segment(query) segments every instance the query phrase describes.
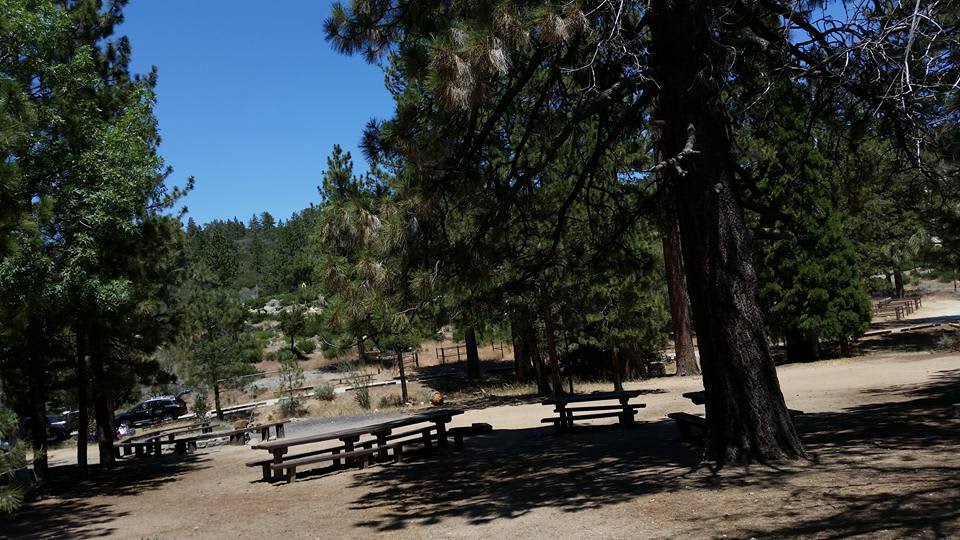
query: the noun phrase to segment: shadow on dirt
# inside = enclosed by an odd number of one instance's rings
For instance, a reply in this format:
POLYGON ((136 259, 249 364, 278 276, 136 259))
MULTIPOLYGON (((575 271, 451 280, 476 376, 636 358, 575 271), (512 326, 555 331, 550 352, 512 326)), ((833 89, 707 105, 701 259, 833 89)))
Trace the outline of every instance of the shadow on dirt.
POLYGON ((167 454, 158 457, 128 458, 119 461, 117 467, 111 471, 102 470, 97 466, 91 466, 89 479, 80 481, 76 465, 52 467, 49 472, 49 481, 20 509, 13 516, 5 516, 0 538, 96 538, 110 536, 114 531, 109 525, 112 521, 127 514, 115 510, 108 505, 96 502, 98 497, 121 497, 136 496, 177 480, 183 475, 206 467, 207 458, 200 454, 181 455, 167 454))
POLYGON ((355 526, 382 532, 432 524, 454 517, 473 525, 520 517, 538 508, 551 507, 570 513, 613 505, 645 495, 691 490, 724 490, 724 497, 748 501, 738 508, 708 507, 696 509, 697 519, 681 523, 680 536, 713 536, 758 519, 778 526, 760 530, 735 529, 735 535, 838 538, 861 535, 948 537, 956 533, 960 516, 960 468, 955 460, 945 461, 942 456, 953 456, 960 441, 960 421, 952 416, 952 404, 960 401, 960 370, 941 373, 931 383, 874 390, 874 396, 888 395, 897 401, 853 407, 840 412, 806 414, 796 421, 812 461, 780 467, 727 467, 717 475, 696 467, 700 453, 677 442, 676 428, 667 420, 639 424, 633 428, 587 429, 556 435, 551 428, 496 431, 467 439, 467 451, 446 453, 413 463, 373 468, 353 480, 364 495, 353 502, 353 509, 375 510, 380 515, 355 526), (767 492, 767 498, 754 497, 754 491, 767 492))

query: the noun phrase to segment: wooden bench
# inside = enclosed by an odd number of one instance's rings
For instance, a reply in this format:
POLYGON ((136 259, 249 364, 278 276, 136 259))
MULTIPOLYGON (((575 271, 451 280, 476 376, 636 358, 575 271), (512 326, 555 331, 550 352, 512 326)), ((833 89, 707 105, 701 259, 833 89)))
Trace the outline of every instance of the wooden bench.
POLYGON ((682 440, 696 444, 703 444, 704 439, 707 427, 706 420, 702 417, 687 413, 681 412, 676 412, 666 415, 675 421, 680 432, 682 440))
POLYGON ((265 424, 256 425, 243 428, 220 432, 212 432, 197 437, 198 440, 205 440, 217 438, 229 437, 231 443, 241 444, 245 442, 249 433, 257 431, 260 431, 261 442, 265 442, 269 437, 270 428, 274 426, 276 433, 276 438, 283 438, 285 435, 284 426, 288 421, 278 421, 265 424))
POLYGON ((465 436, 471 436, 491 432, 493 427, 487 423, 474 423, 470 426, 464 426, 451 428, 448 432, 454 439, 454 450, 462 450, 464 447, 463 440, 465 436))
POLYGON ((149 439, 126 442, 117 444, 115 448, 122 449, 125 456, 130 455, 132 450, 137 456, 150 455, 159 456, 162 452, 162 446, 167 445, 173 445, 177 453, 187 453, 188 449, 196 449, 196 437, 192 437, 177 439, 164 439, 161 437, 154 437, 149 439))
MULTIPOLYGON (((373 455, 389 449, 394 449, 396 457, 398 461, 402 459, 402 453, 395 452, 401 448, 403 443, 399 442, 376 447, 364 448, 357 450, 335 454, 337 459, 350 460, 357 464, 358 468, 363 469, 368 465, 373 455)), ((318 457, 306 457, 290 460, 285 460, 280 463, 274 463, 269 466, 272 471, 285 471, 284 475, 287 483, 295 482, 297 466, 313 464, 318 462, 327 461, 326 456, 320 456, 318 457)))
MULTIPOLYGON (((123 438, 116 442, 114 446, 114 453, 119 458, 122 451, 123 456, 131 455, 136 451, 138 456, 144 453, 160 453, 160 448, 156 444, 156 439, 166 438, 167 443, 174 443, 179 452, 180 446, 176 445, 176 435, 197 431, 208 433, 213 429, 209 422, 201 422, 179 427, 160 429, 123 438)), ((190 438, 182 440, 193 440, 190 438)), ((184 446, 183 451, 187 451, 184 446)))
MULTIPOLYGON (((436 431, 435 425, 402 433, 394 434, 383 437, 383 445, 378 446, 378 440, 374 439, 358 442, 353 446, 362 450, 378 449, 382 448, 377 457, 379 461, 384 461, 388 456, 384 453, 390 449, 394 450, 394 461, 399 462, 403 460, 403 447, 415 444, 423 445, 424 453, 432 452, 433 442, 438 437, 432 432, 436 431), (419 438, 405 439, 413 436, 419 436, 419 438)), ((331 461, 333 466, 340 466, 341 462, 360 455, 347 450, 346 445, 341 445, 295 454, 288 454, 280 464, 293 460, 297 460, 297 466, 331 461)), ((269 481, 273 476, 272 471, 284 468, 275 465, 273 457, 246 462, 247 467, 262 467, 263 481, 269 481)))
POLYGON ((403 462, 405 452, 404 447, 415 445, 422 445, 424 453, 430 454, 433 447, 433 440, 438 437, 432 433, 437 428, 430 426, 383 437, 378 440, 371 440, 360 442, 351 450, 347 451, 345 445, 286 457, 281 463, 274 463, 270 460, 248 463, 248 466, 255 465, 264 466, 264 461, 269 468, 264 467, 264 479, 268 481, 274 472, 283 470, 287 483, 291 483, 295 480, 297 467, 330 461, 335 467, 340 465, 341 461, 345 464, 352 463, 363 469, 372 462, 384 463, 392 456, 394 462, 403 462))
POLYGON ((265 480, 279 477, 279 472, 285 470, 288 482, 295 478, 297 468, 310 464, 332 461, 334 466, 356 462, 363 468, 375 454, 378 461, 385 461, 392 450, 394 459, 398 461, 403 459, 404 447, 422 444, 426 453, 431 452, 434 438, 438 446, 445 446, 447 442, 446 424, 454 416, 463 413, 458 410, 440 409, 383 422, 290 439, 262 442, 252 447, 269 451, 274 456, 269 461, 265 459, 248 462, 246 466, 262 466, 265 480), (337 440, 342 444, 335 447, 310 451, 292 456, 286 454, 291 447, 337 440), (418 424, 426 424, 401 433, 394 433, 393 430, 418 424))
POLYGON ((597 392, 585 395, 561 396, 544 400, 542 404, 555 406, 556 417, 542 418, 541 423, 553 423, 555 428, 559 431, 572 428, 575 420, 584 420, 611 417, 619 417, 621 425, 631 425, 634 421, 634 417, 637 413, 637 409, 646 407, 644 403, 631 404, 628 400, 640 395, 641 391, 625 391, 621 392, 597 392), (578 403, 615 400, 619 403, 587 406, 578 406, 570 407, 569 404, 578 403))
MULTIPOLYGON (((705 418, 703 417, 683 412, 674 412, 666 415, 675 421, 680 432, 682 440, 693 443, 702 445, 706 433, 707 425, 705 418)), ((706 401, 706 391, 694 391, 684 393, 681 395, 697 405, 704 405, 706 401)), ((804 414, 802 410, 788 409, 788 413, 794 418, 804 414)))

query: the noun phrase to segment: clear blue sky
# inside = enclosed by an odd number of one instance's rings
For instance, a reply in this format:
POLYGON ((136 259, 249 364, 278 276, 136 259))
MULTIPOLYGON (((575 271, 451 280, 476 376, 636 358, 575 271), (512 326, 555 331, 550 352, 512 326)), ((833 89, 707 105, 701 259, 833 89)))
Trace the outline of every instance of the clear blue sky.
POLYGON ((154 64, 159 71, 157 114, 162 135, 161 154, 175 170, 169 182, 182 186, 188 176, 196 176, 196 188, 184 201, 191 217, 201 224, 217 218, 238 218, 245 222, 253 213, 268 211, 280 220, 318 200, 317 187, 333 144, 338 143, 353 154, 356 171, 367 169, 357 146, 364 126, 371 117, 388 117, 394 106, 384 87, 382 71, 359 57, 347 57, 334 52, 323 38, 322 23, 328 12, 331 1, 299 0, 279 3, 217 0, 133 0, 125 11, 126 21, 118 32, 131 38, 134 71, 144 73, 154 64))

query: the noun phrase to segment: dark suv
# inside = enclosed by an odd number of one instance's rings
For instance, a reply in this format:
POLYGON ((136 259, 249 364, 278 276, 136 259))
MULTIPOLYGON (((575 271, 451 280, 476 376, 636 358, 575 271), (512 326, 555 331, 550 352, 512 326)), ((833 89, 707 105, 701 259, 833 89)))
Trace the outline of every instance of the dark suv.
POLYGON ((115 421, 117 425, 124 424, 131 426, 150 424, 162 421, 172 420, 187 413, 187 405, 180 397, 188 392, 182 392, 174 396, 160 396, 144 400, 125 412, 115 415, 115 421))
MULTIPOLYGON (((71 438, 71 433, 67 425, 66 421, 51 415, 47 415, 47 442, 60 442, 71 438)), ((26 417, 21 421, 20 434, 29 434, 31 429, 31 417, 26 417)))

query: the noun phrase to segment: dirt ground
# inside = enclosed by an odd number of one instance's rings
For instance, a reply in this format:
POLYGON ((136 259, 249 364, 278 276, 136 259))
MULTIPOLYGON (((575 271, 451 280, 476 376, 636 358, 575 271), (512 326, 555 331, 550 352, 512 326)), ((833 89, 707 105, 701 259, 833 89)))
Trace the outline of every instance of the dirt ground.
MULTIPOLYGON (((960 534, 960 456, 960 422, 951 406, 960 400, 960 355, 900 351, 778 368, 788 406, 806 411, 797 423, 812 459, 783 467, 726 468, 718 474, 694 469, 699 455, 680 443, 666 412, 699 410, 679 394, 702 387, 699 378, 662 378, 629 385, 645 391, 638 427, 594 427, 559 436, 539 422, 548 410, 532 402, 473 409, 455 419, 455 426, 481 421, 491 423, 496 431, 467 440, 467 449, 402 464, 304 476, 292 485, 259 482, 259 471, 243 465, 261 454, 247 447, 227 446, 201 450, 186 457, 131 458, 100 482, 59 481, 49 487, 50 495, 33 502, 0 528, 0 537, 237 538, 258 537, 315 538, 384 536, 394 538, 510 538, 783 537, 864 538, 948 537, 960 534)), ((56 473, 69 475, 71 466, 63 464, 56 473)))
POLYGON ((855 358, 779 366, 778 372, 788 406, 805 411, 796 421, 811 459, 782 466, 728 467, 717 473, 697 467, 699 452, 679 442, 676 427, 664 416, 672 411, 703 412, 680 394, 703 387, 699 377, 653 379, 627 385, 645 392, 635 428, 598 424, 559 435, 539 421, 550 411, 530 398, 481 396, 452 425, 489 422, 495 431, 466 440, 467 450, 360 470, 304 472, 293 485, 262 483, 259 470, 243 464, 268 454, 241 445, 204 448, 185 457, 169 454, 156 458, 128 458, 112 473, 95 472, 94 481, 75 481, 71 448, 51 451, 55 480, 14 517, 0 517, 0 538, 246 538, 250 537, 303 538, 781 538, 947 538, 960 536, 960 412, 960 353, 929 352, 941 334, 928 330, 899 334, 898 329, 960 314, 960 301, 947 291, 930 296, 909 322, 876 322, 895 333, 862 341, 855 358))

